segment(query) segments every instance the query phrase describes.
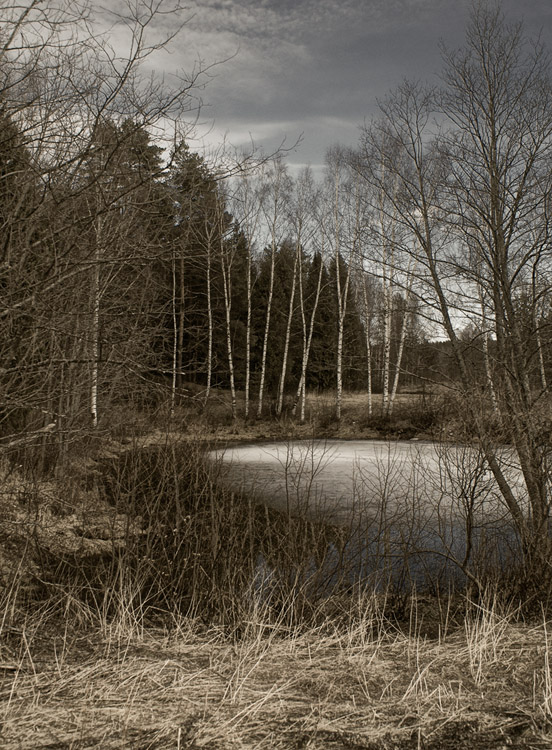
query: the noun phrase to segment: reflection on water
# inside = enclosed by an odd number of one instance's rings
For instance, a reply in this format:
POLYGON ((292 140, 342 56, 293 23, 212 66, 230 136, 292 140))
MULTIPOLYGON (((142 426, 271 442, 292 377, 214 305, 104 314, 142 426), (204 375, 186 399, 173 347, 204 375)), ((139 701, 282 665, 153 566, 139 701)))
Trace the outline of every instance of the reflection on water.
MULTIPOLYGON (((331 581, 333 572, 342 569, 344 557, 360 577, 377 574, 396 580, 405 575, 416 582, 440 572, 458 571, 466 561, 471 564, 492 554, 497 564, 511 557, 517 546, 497 485, 481 453, 473 447, 422 442, 351 441, 332 440, 280 442, 234 446, 210 453, 210 458, 217 463, 219 480, 234 489, 254 497, 260 502, 287 513, 325 521, 346 530, 346 546, 328 545, 322 560, 311 565, 325 581, 331 581)), ((502 467, 519 497, 523 497, 523 483, 510 451, 504 450, 500 457, 502 467)), ((263 580, 270 580, 271 574, 263 563, 259 571, 263 580)))
MULTIPOLYGON (((475 448, 455 445, 448 446, 430 442, 399 441, 393 442, 371 440, 361 441, 330 440, 281 442, 233 446, 210 454, 212 459, 220 462, 220 479, 234 488, 254 495, 262 502, 276 508, 315 517, 322 516, 336 523, 349 522, 352 513, 371 512, 385 503, 387 510, 399 512, 403 506, 425 506, 424 510, 452 508, 463 503, 472 503, 472 509, 500 515, 502 508, 498 488, 480 453, 475 448)), ((520 474, 516 469, 510 452, 505 450, 501 456, 503 469, 520 493, 523 488, 520 474)))

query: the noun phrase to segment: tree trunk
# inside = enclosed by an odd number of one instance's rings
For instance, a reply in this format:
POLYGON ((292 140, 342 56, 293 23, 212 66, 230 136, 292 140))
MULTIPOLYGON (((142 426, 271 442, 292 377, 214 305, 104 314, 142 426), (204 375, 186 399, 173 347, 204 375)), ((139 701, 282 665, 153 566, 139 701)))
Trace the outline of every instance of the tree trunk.
POLYGON ((94 253, 92 272, 91 299, 91 325, 90 329, 91 349, 91 373, 90 396, 90 422, 93 429, 97 428, 98 424, 98 395, 99 373, 100 341, 100 317, 101 295, 100 281, 101 263, 101 246, 100 248, 102 230, 100 220, 98 220, 96 227, 96 234, 95 239, 96 245, 94 253))
POLYGON ((248 240, 247 265, 247 311, 246 334, 245 390, 244 395, 244 416, 247 421, 249 416, 250 398, 251 361, 251 335, 252 313, 252 280, 251 276, 252 272, 251 244, 248 240))
POLYGON ((372 366, 371 333, 370 326, 371 314, 369 306, 368 295, 365 273, 363 269, 361 269, 361 282, 362 286, 365 324, 365 336, 367 359, 367 384, 368 406, 368 415, 372 417, 373 407, 373 401, 372 366))
POLYGON ((226 338, 229 374, 229 379, 231 399, 231 411, 233 420, 237 419, 237 410, 234 367, 231 324, 232 292, 232 255, 224 239, 223 233, 221 231, 221 265, 223 284, 226 331, 226 338))
POLYGON ((300 271, 300 299, 303 335, 303 348, 301 370, 301 374, 292 413, 295 415, 297 404, 300 400, 301 405, 300 414, 300 420, 302 424, 305 420, 306 392, 306 376, 312 341, 315 321, 321 290, 321 282, 324 268, 322 257, 321 260, 314 302, 309 322, 308 333, 307 329, 304 305, 304 301, 301 268, 300 271))
POLYGON ((300 239, 298 239, 296 249, 293 270, 292 288, 291 289, 288 313, 281 372, 279 383, 276 412, 278 416, 281 415, 283 404, 283 399, 289 347, 292 321, 294 310, 296 284, 297 268, 300 263, 301 248, 300 239))
POLYGON ((257 417, 261 418, 263 409, 264 386, 266 370, 266 362, 268 346, 268 341, 270 326, 270 322, 274 282, 275 260, 276 249, 274 242, 271 247, 271 261, 269 287, 263 342, 258 400, 257 417))

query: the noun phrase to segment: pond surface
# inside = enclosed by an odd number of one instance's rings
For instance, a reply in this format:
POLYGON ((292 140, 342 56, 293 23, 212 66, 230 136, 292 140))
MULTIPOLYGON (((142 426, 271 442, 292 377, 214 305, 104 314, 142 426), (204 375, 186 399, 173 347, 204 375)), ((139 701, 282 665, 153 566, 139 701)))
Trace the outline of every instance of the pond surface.
MULTIPOLYGON (((339 570, 344 563, 350 565, 353 579, 378 574, 396 582, 407 580, 420 585, 446 577, 450 582, 470 559, 470 566, 489 563, 506 568, 516 554, 517 542, 495 480, 476 447, 413 441, 357 441, 329 440, 275 442, 233 446, 212 452, 209 457, 217 464, 219 481, 259 502, 289 514, 329 523, 347 538, 346 548, 327 547, 322 568, 312 562, 312 567, 331 581, 331 569, 339 570)), ((502 449, 499 458, 502 469, 517 495, 524 498, 524 485, 510 449, 502 449)))
MULTIPOLYGON (((501 516, 503 508, 496 483, 477 449, 469 446, 446 445, 429 442, 368 440, 362 441, 328 440, 277 442, 240 445, 212 452, 210 456, 219 463, 221 481, 237 490, 243 491, 269 506, 292 513, 327 519, 334 523, 348 523, 352 516, 385 512, 395 515, 414 508, 425 516, 453 514, 462 517, 469 508, 471 513, 501 516)), ((510 450, 503 449, 500 456, 503 470, 519 495, 523 494, 523 482, 510 450)))

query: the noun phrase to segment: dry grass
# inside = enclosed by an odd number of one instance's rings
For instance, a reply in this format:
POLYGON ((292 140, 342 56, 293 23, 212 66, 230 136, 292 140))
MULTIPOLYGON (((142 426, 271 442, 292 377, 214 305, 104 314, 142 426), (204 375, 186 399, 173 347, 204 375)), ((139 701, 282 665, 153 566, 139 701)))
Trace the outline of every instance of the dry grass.
POLYGON ((386 620, 375 596, 359 599, 345 626, 338 627, 333 620, 303 632, 290 632, 264 620, 262 607, 255 609, 239 635, 230 637, 214 627, 203 629, 190 621, 180 622, 169 632, 113 626, 88 632, 49 631, 46 625, 19 633, 18 650, 0 672, 2 747, 6 750, 112 748, 160 749, 203 748, 214 750, 278 748, 401 750, 412 749, 452 750, 474 748, 550 748, 552 744, 552 704, 548 623, 518 624, 494 602, 467 606, 466 623, 435 639, 421 638, 413 611, 410 634, 402 632, 386 620))
MULTIPOLYGON (((213 494, 182 435, 151 431, 137 442, 124 438, 114 449, 112 509, 150 513, 143 540, 144 559, 140 565, 121 567, 130 575, 112 575, 96 598, 83 596, 79 588, 90 573, 87 554, 110 543, 114 561, 122 553, 115 532, 124 513, 107 517, 98 491, 101 463, 94 464, 94 484, 65 499, 54 482, 31 482, 4 466, 0 510, 5 545, 0 560, 4 588, 0 605, 0 746, 6 750, 112 750, 229 749, 388 750, 496 750, 509 747, 532 749, 552 747, 552 634, 549 622, 524 623, 491 592, 449 613, 446 601, 412 598, 399 618, 381 593, 314 601, 304 617, 299 601, 309 598, 299 578, 268 606, 237 575, 245 556, 243 507, 236 498, 213 494), (157 599, 145 613, 139 594, 145 587, 139 577, 147 573, 149 590, 153 569, 162 591, 169 573, 176 588, 184 582, 199 589, 186 616, 159 612, 163 628, 151 626, 157 599), (65 580, 49 558, 82 563, 84 577, 65 580), (182 521, 181 557, 173 555, 173 514, 182 521), (171 449, 166 455, 142 450, 166 442, 171 449), (188 524, 205 516, 205 528, 188 524), (129 460, 119 466, 116 459, 123 454, 129 460), (207 617, 209 606, 215 607, 217 616, 207 617), (150 558, 160 554, 157 569, 150 558), (184 452, 171 450, 182 442, 184 452)), ((309 529, 288 519, 283 526, 268 518, 265 525, 277 560, 300 562, 309 529)), ((243 440, 261 437, 259 433, 248 435, 235 425, 227 427, 243 440)), ((358 396, 345 406, 359 413, 358 396)), ((246 526, 251 534, 256 528, 254 513, 246 526)), ((288 430, 284 418, 271 429, 288 430)), ((126 525, 127 543, 135 538, 131 527, 126 525)), ((320 401, 321 419, 331 408, 320 401)), ((225 436, 202 433, 203 441, 225 436)), ((346 429, 362 429, 351 420, 346 429)), ((59 569, 71 573, 71 564, 59 569)))
MULTIPOLYGON (((344 392, 342 404, 342 417, 340 421, 335 420, 335 395, 331 392, 310 392, 307 396, 305 423, 301 423, 291 412, 292 399, 288 396, 281 416, 276 417, 272 412, 271 403, 267 404, 264 417, 260 419, 255 417, 256 410, 252 407, 250 419, 246 420, 242 417, 244 410, 242 391, 237 393, 237 419, 232 421, 230 398, 226 391, 215 389, 207 408, 201 409, 201 401, 188 400, 177 409, 173 424, 181 439, 193 439, 198 436, 212 440, 235 440, 248 441, 268 439, 325 437, 344 438, 375 438, 384 436, 429 437, 440 433, 443 407, 443 394, 437 390, 433 393, 421 394, 406 393, 397 395, 393 418, 381 419, 382 396, 374 393, 372 417, 368 413, 368 395, 363 392, 344 392), (430 421, 435 421, 433 427, 429 426, 430 421)), ((151 420, 143 420, 143 434, 151 434, 151 420)), ((127 430, 129 434, 135 431, 135 425, 128 423, 127 430)), ((125 428, 121 426, 122 434, 126 434, 125 428)))

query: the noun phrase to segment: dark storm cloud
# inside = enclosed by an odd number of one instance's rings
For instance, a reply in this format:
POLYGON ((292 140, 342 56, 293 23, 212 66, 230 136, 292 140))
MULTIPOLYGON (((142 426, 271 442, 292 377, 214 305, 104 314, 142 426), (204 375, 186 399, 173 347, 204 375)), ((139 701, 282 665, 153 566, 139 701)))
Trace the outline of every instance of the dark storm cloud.
POLYGON ((303 132, 305 138, 296 158, 302 161, 321 161, 327 146, 336 141, 355 142, 362 120, 374 111, 377 99, 406 76, 420 77, 438 66, 437 42, 442 31, 440 24, 448 7, 447 20, 453 29, 462 27, 465 15, 461 6, 442 0, 347 0, 337 3, 332 0, 306 0, 294 1, 213 0, 198 4, 192 24, 194 32, 216 42, 223 56, 237 52, 221 69, 206 91, 206 100, 210 105, 203 113, 215 121, 214 135, 226 131, 231 142, 247 142, 249 135, 271 147, 285 136, 292 142, 303 132))
MULTIPOLYGON (((405 78, 435 80, 441 66, 439 40, 452 48, 462 45, 471 0, 262 0, 192 0, 186 11, 188 19, 178 53, 171 58, 170 65, 190 69, 198 58, 209 64, 216 60, 224 62, 210 70, 210 79, 203 94, 202 122, 208 133, 205 141, 215 145, 225 133, 230 142, 238 146, 249 142, 250 137, 270 150, 285 137, 292 144, 302 132, 304 136, 300 149, 290 159, 296 162, 322 162, 327 147, 335 142, 354 144, 358 137, 358 126, 377 111, 377 101, 405 78)), ((535 35, 543 28, 544 42, 550 40, 552 23, 552 3, 548 0, 526 0, 522 7, 514 0, 501 0, 500 5, 512 20, 523 19, 530 34, 535 35)))

